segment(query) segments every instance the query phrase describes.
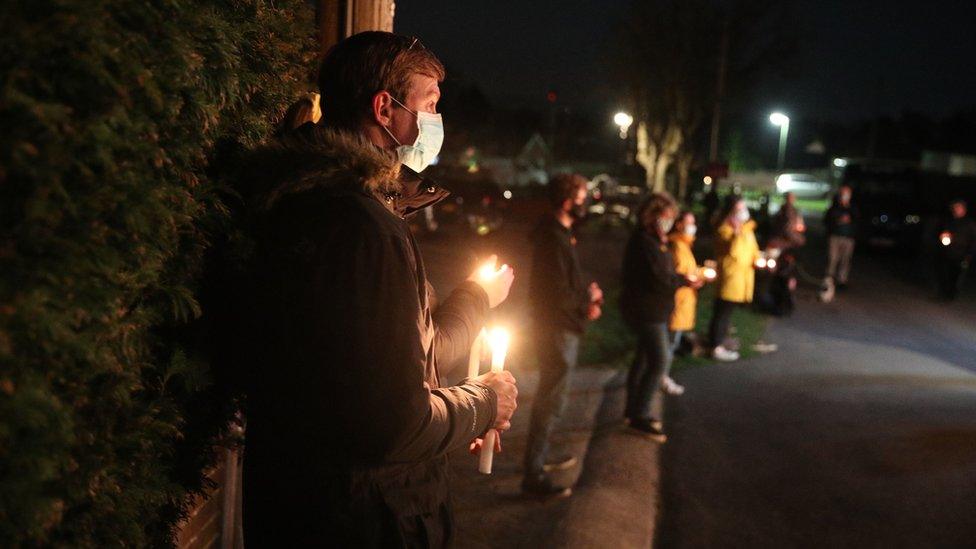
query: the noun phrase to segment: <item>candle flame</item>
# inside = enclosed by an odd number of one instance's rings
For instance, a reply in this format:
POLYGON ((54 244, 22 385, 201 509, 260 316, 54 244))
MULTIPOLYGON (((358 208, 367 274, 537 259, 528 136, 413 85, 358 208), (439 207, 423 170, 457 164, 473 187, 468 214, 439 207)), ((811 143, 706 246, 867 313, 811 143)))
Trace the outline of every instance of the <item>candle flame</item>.
POLYGON ((705 279, 714 279, 717 275, 717 274, 716 270, 710 267, 705 267, 702 272, 705 279))
POLYGON ((767 264, 767 260, 765 258, 759 257, 755 262, 755 266, 758 268, 762 269, 766 268, 767 264))
POLYGON ((510 342, 511 337, 509 331, 503 328, 497 327, 491 330, 488 334, 488 341, 493 355, 497 354, 506 355, 510 342))
POLYGON ((940 240, 942 245, 944 246, 948 246, 952 243, 951 234, 952 233, 944 232, 940 235, 940 240))
POLYGON ((775 268, 777 263, 775 259, 769 258, 766 263, 766 267, 770 269, 774 269, 775 268))
POLYGON ((484 280, 488 280, 494 276, 496 272, 495 267, 493 263, 488 263, 480 268, 479 273, 480 278, 484 280))

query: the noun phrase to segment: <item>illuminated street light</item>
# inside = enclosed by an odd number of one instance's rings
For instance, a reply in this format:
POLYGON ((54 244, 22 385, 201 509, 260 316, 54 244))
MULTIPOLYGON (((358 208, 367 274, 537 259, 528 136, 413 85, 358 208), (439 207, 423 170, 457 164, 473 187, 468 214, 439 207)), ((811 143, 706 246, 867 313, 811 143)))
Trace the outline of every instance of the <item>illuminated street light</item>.
POLYGON ((777 166, 777 171, 782 171, 784 167, 785 161, 786 146, 790 120, 789 117, 782 113, 778 112, 774 112, 769 117, 770 122, 775 126, 780 126, 780 131, 779 150, 777 166))
POLYGON ((616 113, 613 118, 613 122, 620 128, 620 139, 626 139, 628 130, 633 122, 633 116, 621 111, 616 113))

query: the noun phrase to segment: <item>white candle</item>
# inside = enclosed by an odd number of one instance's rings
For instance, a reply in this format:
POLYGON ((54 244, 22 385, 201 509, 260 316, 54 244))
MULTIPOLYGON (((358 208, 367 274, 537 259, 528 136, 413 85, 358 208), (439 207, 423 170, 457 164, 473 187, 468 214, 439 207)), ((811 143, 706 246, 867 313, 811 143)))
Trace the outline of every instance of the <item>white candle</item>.
MULTIPOLYGON (((495 328, 486 336, 492 353, 491 364, 491 372, 500 372, 504 369, 504 365, 510 340, 510 335, 507 330, 500 328, 495 328)), ((493 429, 489 429, 484 438, 479 459, 479 472, 486 474, 491 474, 492 468, 494 450, 498 435, 497 431, 493 429)))

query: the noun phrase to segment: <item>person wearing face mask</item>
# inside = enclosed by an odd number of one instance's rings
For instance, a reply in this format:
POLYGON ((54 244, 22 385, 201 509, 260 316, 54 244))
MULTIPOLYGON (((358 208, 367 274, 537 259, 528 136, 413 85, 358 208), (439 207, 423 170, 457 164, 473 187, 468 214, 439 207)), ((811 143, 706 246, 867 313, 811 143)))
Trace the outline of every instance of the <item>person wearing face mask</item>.
POLYGON ((466 356, 489 311, 506 299, 514 274, 505 266, 486 278, 475 272, 435 308, 423 261, 405 218, 445 198, 447 191, 419 175, 438 154, 444 135, 436 109, 444 67, 417 39, 384 32, 364 32, 341 41, 326 54, 319 72, 322 122, 302 125, 252 153, 246 176, 260 181, 254 198, 256 251, 253 263, 253 295, 243 295, 253 312, 247 338, 251 357, 246 404, 247 424, 244 466, 244 526, 248 547, 315 547, 329 545, 357 547, 449 546, 454 531, 448 482, 447 454, 478 439, 489 429, 507 430, 516 405, 517 388, 510 372, 484 374, 451 387, 441 387, 441 377, 466 356))
POLYGON ((716 259, 718 266, 718 289, 709 330, 709 341, 712 351, 712 357, 721 361, 737 361, 740 353, 726 348, 725 343, 734 309, 738 306, 752 301, 755 283, 754 265, 761 255, 755 234, 755 222, 750 219, 750 213, 742 197, 731 195, 726 205, 715 237, 716 259))
POLYGON ((858 212, 851 202, 852 190, 849 185, 842 185, 839 189, 832 204, 825 214, 824 220, 828 241, 828 257, 827 276, 835 282, 837 289, 842 290, 847 287, 851 265, 851 261, 855 246, 856 226, 858 212))
POLYGON ((580 339, 587 323, 600 317, 603 294, 596 282, 586 283, 576 249, 577 239, 573 228, 586 214, 587 179, 578 174, 559 174, 548 182, 548 197, 552 210, 543 217, 530 236, 533 260, 529 291, 531 315, 539 367, 540 379, 532 410, 524 467, 526 473, 521 487, 526 494, 544 497, 564 497, 571 494, 571 488, 554 484, 548 472, 572 467, 577 461, 575 457, 567 455, 550 456, 550 437, 565 407, 571 376, 577 362, 580 339))
MULTIPOLYGON (((679 214, 669 236, 670 248, 674 264, 675 272, 691 279, 697 279, 700 269, 692 249, 697 233, 697 226, 694 214, 686 209, 679 214)), ((697 289, 693 286, 683 286, 676 290, 674 298, 674 308, 669 321, 670 341, 672 357, 680 347, 685 334, 693 334, 697 303, 697 289)), ((662 382, 663 391, 675 397, 684 393, 684 387, 674 381, 670 376, 670 361, 662 382)))
POLYGON ((656 415, 660 407, 660 387, 672 358, 668 330, 668 322, 675 304, 675 291, 684 286, 700 287, 701 283, 696 277, 677 274, 666 238, 677 216, 677 204, 667 193, 653 193, 638 208, 638 222, 625 247, 622 268, 622 287, 620 303, 622 316, 637 338, 637 348, 628 374, 625 419, 632 430, 661 443, 667 441, 660 417, 656 415))

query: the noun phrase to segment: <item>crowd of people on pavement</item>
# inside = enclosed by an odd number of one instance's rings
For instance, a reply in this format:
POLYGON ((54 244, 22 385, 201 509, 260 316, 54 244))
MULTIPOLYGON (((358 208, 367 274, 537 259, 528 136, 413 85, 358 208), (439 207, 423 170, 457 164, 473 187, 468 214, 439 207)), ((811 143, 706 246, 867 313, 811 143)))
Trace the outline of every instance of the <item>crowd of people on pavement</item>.
MULTIPOLYGON (((515 275, 511 267, 477 269, 446 298, 436 299, 407 217, 442 200, 449 192, 421 174, 439 154, 445 135, 437 106, 445 70, 439 59, 416 39, 385 32, 361 32, 338 43, 325 56, 319 69, 319 92, 296 101, 267 145, 253 151, 247 166, 256 245, 250 287, 240 296, 251 316, 242 324, 253 364, 248 375, 244 499, 245 539, 250 546, 316 546, 324 543, 369 547, 450 545, 455 537, 446 455, 461 448, 479 448, 489 430, 507 431, 517 406, 518 388, 510 371, 494 371, 443 387, 442 379, 466 355, 485 324, 488 312, 506 300, 515 275)), ((681 395, 685 390, 669 376, 672 358, 684 346, 720 361, 735 361, 741 356, 729 334, 734 311, 755 301, 757 272, 779 261, 781 276, 762 290, 786 313, 793 307, 795 251, 805 243, 805 226, 791 194, 772 222, 764 251, 746 201, 733 193, 720 205, 717 194, 706 197, 704 224, 713 235, 714 262, 699 263, 694 252, 699 220, 664 192, 645 197, 621 258, 620 312, 637 343, 626 381, 625 426, 633 432, 664 443, 661 403, 664 394, 681 395), (699 291, 707 283, 715 284, 715 296, 705 338, 695 338, 699 291)), ((551 436, 566 406, 584 330, 604 313, 603 289, 585 277, 577 249, 577 226, 586 214, 588 180, 579 174, 561 174, 548 182, 548 210, 530 234, 529 315, 540 380, 531 410, 522 491, 536 497, 566 497, 573 489, 552 481, 551 472, 574 466, 576 457, 551 452, 551 436)), ((829 243, 828 277, 843 289, 848 282, 858 218, 849 187, 842 187, 825 217, 829 243)), ((962 202, 956 202, 941 234, 940 287, 951 298, 976 246, 976 230, 962 202)), ((776 346, 760 343, 756 350, 773 351, 776 346)))

